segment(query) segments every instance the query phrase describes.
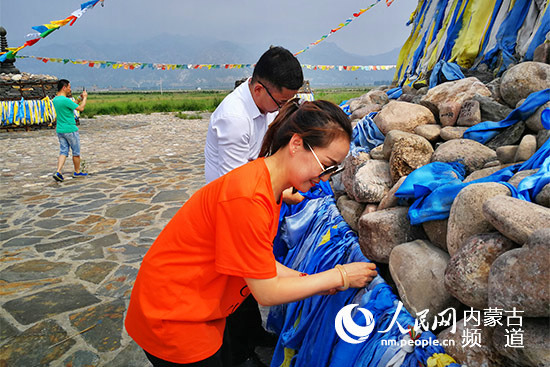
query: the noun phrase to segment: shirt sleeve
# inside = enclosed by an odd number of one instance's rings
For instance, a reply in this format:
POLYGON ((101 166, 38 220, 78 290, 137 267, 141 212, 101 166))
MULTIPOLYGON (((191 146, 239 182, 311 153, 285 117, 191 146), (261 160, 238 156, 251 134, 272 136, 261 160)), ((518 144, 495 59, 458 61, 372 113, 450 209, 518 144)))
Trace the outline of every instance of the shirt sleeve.
POLYGON ((250 123, 245 117, 239 116, 229 116, 220 117, 213 122, 213 126, 217 139, 218 145, 219 177, 234 169, 248 162, 248 158, 250 150, 250 123))
POLYGON ((236 276, 259 279, 267 279, 276 276, 276 265, 272 247, 272 232, 270 227, 273 220, 273 214, 267 205, 260 200, 255 200, 248 198, 239 198, 218 204, 216 212, 215 236, 216 240, 216 270, 221 273, 236 276))

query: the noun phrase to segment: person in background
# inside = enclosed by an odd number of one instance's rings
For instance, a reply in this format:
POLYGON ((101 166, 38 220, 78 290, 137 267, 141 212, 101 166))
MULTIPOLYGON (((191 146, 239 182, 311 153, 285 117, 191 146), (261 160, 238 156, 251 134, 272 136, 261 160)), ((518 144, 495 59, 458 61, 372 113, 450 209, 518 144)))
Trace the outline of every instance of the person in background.
POLYGON ((54 180, 60 182, 64 181, 62 170, 69 153, 69 147, 72 152, 72 156, 74 168, 73 177, 84 177, 88 174, 80 171, 80 139, 74 115, 75 110, 82 112, 86 106, 87 98, 87 93, 84 89, 81 96, 81 100, 79 105, 71 100, 72 94, 71 85, 69 81, 65 79, 60 79, 57 85, 58 91, 56 97, 52 100, 57 117, 56 131, 60 145, 60 154, 58 158, 57 170, 53 175, 54 180))
MULTIPOLYGON (((300 63, 291 52, 281 47, 271 47, 263 54, 255 65, 252 77, 241 84, 225 98, 213 113, 209 124, 204 152, 205 156, 205 178, 207 183, 244 164, 257 158, 267 129, 281 107, 294 96, 303 84, 303 73, 300 63)), ((244 305, 228 319, 228 329, 233 348, 235 366, 261 366, 254 352, 255 346, 273 346, 276 342, 276 337, 263 329, 260 311, 254 297, 249 297, 244 305)), ((303 199, 302 195, 287 190, 284 197, 287 204, 297 203, 303 199)))
POLYGON ((182 207, 165 227, 144 257, 133 288, 125 322, 127 332, 144 351, 154 366, 183 366, 224 367, 233 365, 231 349, 232 344, 225 326, 227 317, 240 307, 250 293, 262 304, 267 306, 293 302, 318 294, 332 294, 350 287, 365 287, 376 275, 375 264, 363 262, 340 264, 332 269, 315 274, 300 273, 277 262, 273 254, 272 243, 277 231, 283 191, 291 187, 305 192, 321 180, 326 181, 348 153, 352 129, 350 121, 342 110, 331 102, 321 101, 299 103, 295 99, 285 105, 266 133, 258 159, 237 168, 198 190, 182 207))

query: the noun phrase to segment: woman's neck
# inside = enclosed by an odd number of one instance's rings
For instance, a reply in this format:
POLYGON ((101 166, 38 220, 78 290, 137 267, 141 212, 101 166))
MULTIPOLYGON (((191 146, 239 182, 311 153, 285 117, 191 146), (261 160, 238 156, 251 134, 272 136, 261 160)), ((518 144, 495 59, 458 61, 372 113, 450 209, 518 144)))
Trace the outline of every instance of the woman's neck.
POLYGON ((285 162, 289 161, 283 157, 284 153, 283 150, 280 150, 273 155, 265 158, 265 163, 270 174, 271 182, 275 200, 278 202, 280 199, 283 191, 291 186, 286 173, 287 171, 285 162))

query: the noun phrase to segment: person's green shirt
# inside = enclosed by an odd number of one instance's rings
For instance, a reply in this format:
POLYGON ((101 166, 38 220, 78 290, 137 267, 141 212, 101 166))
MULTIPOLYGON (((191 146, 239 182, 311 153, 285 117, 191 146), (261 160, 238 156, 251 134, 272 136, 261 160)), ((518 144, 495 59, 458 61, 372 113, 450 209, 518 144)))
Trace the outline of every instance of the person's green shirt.
POLYGON ((78 131, 74 115, 74 111, 79 105, 70 99, 64 96, 56 96, 52 101, 54 106, 57 117, 56 133, 69 133, 78 131))

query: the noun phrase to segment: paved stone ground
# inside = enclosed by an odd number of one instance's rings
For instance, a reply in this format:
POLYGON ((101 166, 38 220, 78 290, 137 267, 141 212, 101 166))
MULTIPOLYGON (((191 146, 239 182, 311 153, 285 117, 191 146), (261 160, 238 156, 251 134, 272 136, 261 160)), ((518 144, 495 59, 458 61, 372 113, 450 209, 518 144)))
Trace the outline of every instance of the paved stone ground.
MULTIPOLYGON (((182 120, 170 114, 152 114, 82 119, 80 129, 84 167, 90 174, 87 178, 71 179, 72 163, 69 158, 64 168, 65 182, 57 183, 52 178, 58 155, 58 143, 54 130, 0 133, 0 366, 149 366, 145 356, 124 330, 123 321, 132 286, 144 254, 165 225, 186 200, 204 184, 204 167, 203 150, 209 116, 205 113, 202 120, 182 120)), ((264 350, 261 357, 268 363, 271 350, 264 350)))

